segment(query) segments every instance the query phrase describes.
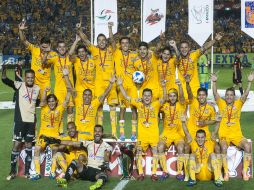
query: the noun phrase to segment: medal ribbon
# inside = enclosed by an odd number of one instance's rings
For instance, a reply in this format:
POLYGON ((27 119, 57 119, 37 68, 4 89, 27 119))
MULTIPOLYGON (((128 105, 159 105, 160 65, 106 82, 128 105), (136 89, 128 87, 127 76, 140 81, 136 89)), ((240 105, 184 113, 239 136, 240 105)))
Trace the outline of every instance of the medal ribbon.
POLYGON ((27 87, 26 85, 26 89, 29 100, 29 101, 31 105, 33 93, 33 89, 32 87, 31 97, 30 95, 27 87))
POLYGON ((55 126, 54 125, 54 120, 55 116, 54 111, 52 114, 51 112, 50 119, 51 127, 55 126))
POLYGON ((206 109, 207 103, 206 103, 202 113, 201 112, 201 107, 203 106, 199 106, 200 113, 199 114, 199 118, 198 116, 199 120, 202 118, 202 117, 206 109))
POLYGON ((84 69, 83 64, 84 62, 80 60, 81 67, 84 73, 84 75, 86 75, 88 71, 89 59, 87 57, 86 66, 86 70, 84 69))
POLYGON ((228 122, 229 124, 231 119, 233 107, 235 105, 232 105, 231 110, 230 108, 230 112, 228 108, 230 106, 227 106, 227 112, 228 118, 228 122))
POLYGON ((100 147, 102 143, 100 144, 99 145, 96 151, 95 148, 95 142, 94 144, 94 161, 95 159, 95 158, 100 147))
POLYGON ((201 149, 201 151, 199 150, 201 162, 202 165, 203 157, 204 145, 201 149))
POLYGON ((64 58, 64 67, 62 65, 61 60, 59 55, 58 57, 58 61, 60 65, 62 70, 63 70, 63 68, 66 68, 66 55, 64 58))
POLYGON ((122 57, 124 65, 125 73, 126 71, 128 66, 129 54, 128 52, 127 59, 125 60, 123 52, 121 50, 122 56, 122 57))
POLYGON ((83 120, 85 120, 87 114, 90 107, 90 106, 89 104, 86 110, 84 109, 85 105, 83 103, 83 120))
POLYGON ((176 110, 176 104, 174 107, 173 115, 171 112, 171 105, 170 108, 170 122, 171 120, 170 124, 173 124, 174 119, 176 110))
POLYGON ((144 105, 144 113, 146 121, 147 124, 149 120, 149 109, 150 111, 149 107, 146 115, 146 110, 144 105))
POLYGON ((104 57, 102 62, 101 50, 99 48, 99 55, 101 63, 102 68, 104 68, 104 66, 107 54, 107 48, 105 51, 104 57))
POLYGON ((169 63, 168 62, 164 63, 162 61, 162 67, 161 65, 162 71, 163 79, 166 80, 166 76, 168 68, 169 63), (164 72, 163 65, 166 64, 166 68, 164 72))
POLYGON ((184 69, 184 75, 186 75, 188 71, 189 63, 189 52, 188 54, 186 62, 187 61, 186 67, 185 65, 183 60, 184 60, 183 58, 181 61, 181 63, 184 69))
POLYGON ((141 60, 142 67, 144 71, 145 77, 147 74, 148 70, 148 66, 147 65, 148 63, 147 62, 149 61, 147 60, 146 59, 146 64, 144 66, 144 62, 141 60), (146 69, 145 67, 146 65, 146 69))

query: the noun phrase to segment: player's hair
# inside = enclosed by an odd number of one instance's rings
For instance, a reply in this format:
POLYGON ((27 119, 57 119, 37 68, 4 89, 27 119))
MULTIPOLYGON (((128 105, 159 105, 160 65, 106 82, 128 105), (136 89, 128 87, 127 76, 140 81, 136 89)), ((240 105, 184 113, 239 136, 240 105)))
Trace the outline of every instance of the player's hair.
POLYGON ((168 46, 165 47, 160 51, 163 52, 166 50, 168 50, 170 53, 171 55, 171 48, 168 46))
POLYGON ((94 130, 96 128, 101 128, 103 133, 104 129, 102 125, 97 124, 97 125, 94 126, 94 130))
POLYGON ((40 41, 40 44, 45 44, 43 43, 47 44, 50 44, 51 42, 50 43, 50 38, 46 36, 44 37, 42 37, 40 41))
POLYGON ((121 41, 124 40, 128 40, 130 43, 130 38, 128 36, 124 36, 119 39, 119 43, 123 42, 121 41))
POLYGON ((86 89, 83 91, 83 95, 86 91, 89 91, 92 95, 92 90, 90 89, 86 89))
POLYGON ((26 75, 26 74, 31 73, 34 75, 35 75, 35 74, 34 70, 30 69, 26 69, 28 70, 25 70, 25 77, 26 75))
POLYGON ((101 33, 99 35, 98 33, 97 40, 98 42, 98 38, 102 36, 106 39, 107 39, 105 35, 101 33))
POLYGON ((142 46, 146 47, 148 49, 149 48, 148 43, 147 43, 143 41, 140 42, 138 47, 140 48, 142 46))
POLYGON ((180 45, 186 43, 189 47, 189 42, 185 40, 184 40, 180 42, 180 45))
POLYGON ((205 130, 201 129, 197 130, 196 134, 203 133, 206 137, 206 133, 205 130))
POLYGON ((65 41, 61 39, 57 41, 57 45, 59 45, 61 43, 65 43, 65 41))
POLYGON ((232 91, 235 96, 235 91, 234 87, 229 87, 231 88, 227 88, 225 93, 229 92, 227 91, 232 91))
POLYGON ((84 49, 87 54, 88 52, 88 51, 85 45, 81 44, 83 45, 78 45, 76 49, 76 54, 78 54, 78 50, 80 49, 84 49))
POLYGON ((197 90, 197 94, 198 96, 199 92, 205 92, 206 96, 208 95, 208 92, 206 88, 200 88, 197 90))
POLYGON ((148 88, 145 88, 142 93, 142 95, 146 92, 150 92, 152 96, 152 90, 148 88))
POLYGON ((54 98, 55 101, 58 102, 58 100, 55 94, 49 94, 48 96, 47 94, 46 102, 47 100, 47 103, 50 98, 54 98))
POLYGON ((76 126, 75 122, 71 121, 67 123, 67 127, 69 125, 74 125, 76 130, 76 126))

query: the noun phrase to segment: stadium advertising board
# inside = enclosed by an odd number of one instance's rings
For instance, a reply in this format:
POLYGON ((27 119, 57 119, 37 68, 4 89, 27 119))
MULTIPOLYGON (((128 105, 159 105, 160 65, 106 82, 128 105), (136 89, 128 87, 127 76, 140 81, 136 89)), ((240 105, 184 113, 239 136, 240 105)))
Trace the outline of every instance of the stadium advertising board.
MULTIPOLYGON (((230 53, 232 54, 214 54, 214 64, 222 65, 226 65, 230 64, 233 65, 235 53, 230 53)), ((242 59, 242 64, 244 65, 250 63, 248 64, 253 64, 254 62, 254 53, 246 53, 242 59)))

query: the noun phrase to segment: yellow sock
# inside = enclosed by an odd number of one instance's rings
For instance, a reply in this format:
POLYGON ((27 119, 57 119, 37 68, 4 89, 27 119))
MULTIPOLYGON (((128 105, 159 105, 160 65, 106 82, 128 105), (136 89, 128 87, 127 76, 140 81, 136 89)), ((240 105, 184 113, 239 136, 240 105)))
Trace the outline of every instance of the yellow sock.
POLYGON ((189 174, 188 166, 189 160, 189 154, 184 154, 184 170, 185 178, 187 176, 188 178, 189 174))
POLYGON ((184 163, 184 160, 185 158, 183 154, 179 154, 177 160, 177 174, 182 174, 183 167, 184 163))
POLYGON ((196 161, 192 159, 190 159, 189 162, 189 173, 190 177, 192 180, 196 180, 196 172, 195 174, 196 168, 196 161))
POLYGON ((125 120, 120 120, 119 122, 120 130, 120 134, 121 136, 124 135, 124 128, 125 120))
POLYGON ((59 166, 60 166, 64 173, 66 172, 67 168, 67 164, 65 159, 61 153, 57 154, 57 155, 56 159, 59 166))
POLYGON ((51 171, 53 174, 56 170, 57 163, 56 160, 57 159, 55 154, 52 159, 51 171))
POLYGON ((137 155, 137 163, 138 171, 139 175, 143 174, 143 169, 142 162, 143 158, 141 154, 139 155, 137 155))
POLYGON ((162 153, 158 155, 159 160, 161 167, 163 171, 164 172, 168 173, 166 162, 166 158, 165 153, 162 153))
POLYGON ((214 180, 218 180, 220 178, 221 174, 221 169, 219 161, 220 162, 219 160, 221 159, 215 158, 213 159, 211 159, 211 164, 213 169, 214 175, 214 180))
POLYGON ((226 154, 222 154, 222 165, 224 169, 224 173, 228 173, 228 169, 227 156, 226 154))
POLYGON ((247 172, 248 168, 250 164, 251 156, 252 155, 248 153, 244 153, 243 162, 243 171, 246 172, 247 172))
POLYGON ((155 154, 153 156, 153 161, 152 170, 152 174, 156 174, 158 166, 158 156, 159 155, 155 154))
POLYGON ((103 125, 103 107, 102 109, 98 109, 97 114, 97 124, 102 125, 103 125))
POLYGON ((133 120, 131 121, 132 125, 132 134, 135 135, 136 135, 137 121, 138 120, 133 120))
POLYGON ((116 111, 114 110, 110 110, 110 115, 111 125, 112 131, 112 135, 116 136, 116 111))
POLYGON ((40 157, 34 156, 34 160, 35 168, 37 174, 40 174, 40 157))
POLYGON ((74 122, 74 113, 70 113, 72 114, 67 114, 67 123, 70 122, 74 122))

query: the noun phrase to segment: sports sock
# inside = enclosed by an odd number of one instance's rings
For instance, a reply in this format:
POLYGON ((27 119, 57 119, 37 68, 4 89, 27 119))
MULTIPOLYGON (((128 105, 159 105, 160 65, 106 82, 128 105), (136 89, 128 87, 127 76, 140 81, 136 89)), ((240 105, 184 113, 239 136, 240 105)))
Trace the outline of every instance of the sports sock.
POLYGON ((136 135, 137 121, 138 120, 131 120, 132 126, 132 134, 135 135, 136 135))
POLYGON ((163 171, 164 172, 168 173, 167 168, 166 162, 166 158, 165 153, 160 153, 158 156, 161 167, 163 171))
POLYGON ((184 154, 184 172, 185 176, 189 176, 188 164, 189 160, 189 154, 184 154))
POLYGON ((219 160, 221 159, 217 158, 213 158, 215 159, 211 159, 211 164, 213 169, 214 175, 214 180, 218 180, 220 178, 221 174, 221 170, 219 160))
POLYGON ((137 164, 139 176, 140 175, 144 174, 143 173, 143 169, 142 162, 143 158, 141 154, 138 154, 137 157, 137 164))
POLYGON ((34 158, 35 170, 37 174, 40 174, 40 157, 36 156, 34 156, 34 158))
POLYGON ((195 160, 191 159, 189 161, 189 173, 190 177, 192 180, 196 180, 196 173, 195 175, 196 168, 196 164, 195 160))
POLYGON ((152 175, 156 174, 158 166, 158 155, 157 154, 153 154, 153 160, 152 171, 152 175))
POLYGON ((17 170, 16 171, 17 160, 19 155, 19 151, 12 151, 11 154, 11 173, 16 174, 17 170))
POLYGON ((246 172, 247 172, 249 165, 250 165, 251 155, 250 153, 244 153, 243 162, 243 171, 246 172))
POLYGON ((102 109, 98 109, 97 114, 97 124, 102 125, 103 125, 103 107, 102 109))
POLYGON ((66 172, 67 168, 67 164, 65 159, 62 154, 58 154, 56 158, 58 165, 60 166, 64 173, 66 172))
POLYGON ((119 121, 120 131, 120 136, 124 136, 124 130, 125 120, 121 120, 119 121))
POLYGON ((112 131, 112 135, 116 136, 116 110, 110 110, 110 118, 112 131))
POLYGON ((32 148, 26 148, 25 150, 26 154, 25 163, 25 174, 29 174, 29 170, 31 165, 32 157, 32 148))
POLYGON ((72 161, 70 165, 68 167, 65 174, 65 178, 68 182, 70 180, 72 175, 77 168, 77 164, 76 161, 72 161))
POLYGON ((185 159, 183 154, 179 154, 177 160, 177 174, 182 174, 183 167, 184 163, 184 159, 185 159))
POLYGON ((222 159, 222 164, 224 171, 224 173, 228 173, 228 169, 227 156, 226 154, 223 154, 221 155, 222 159))
POLYGON ((241 87, 239 87, 239 92, 240 90, 241 95, 243 95, 243 88, 241 87))

